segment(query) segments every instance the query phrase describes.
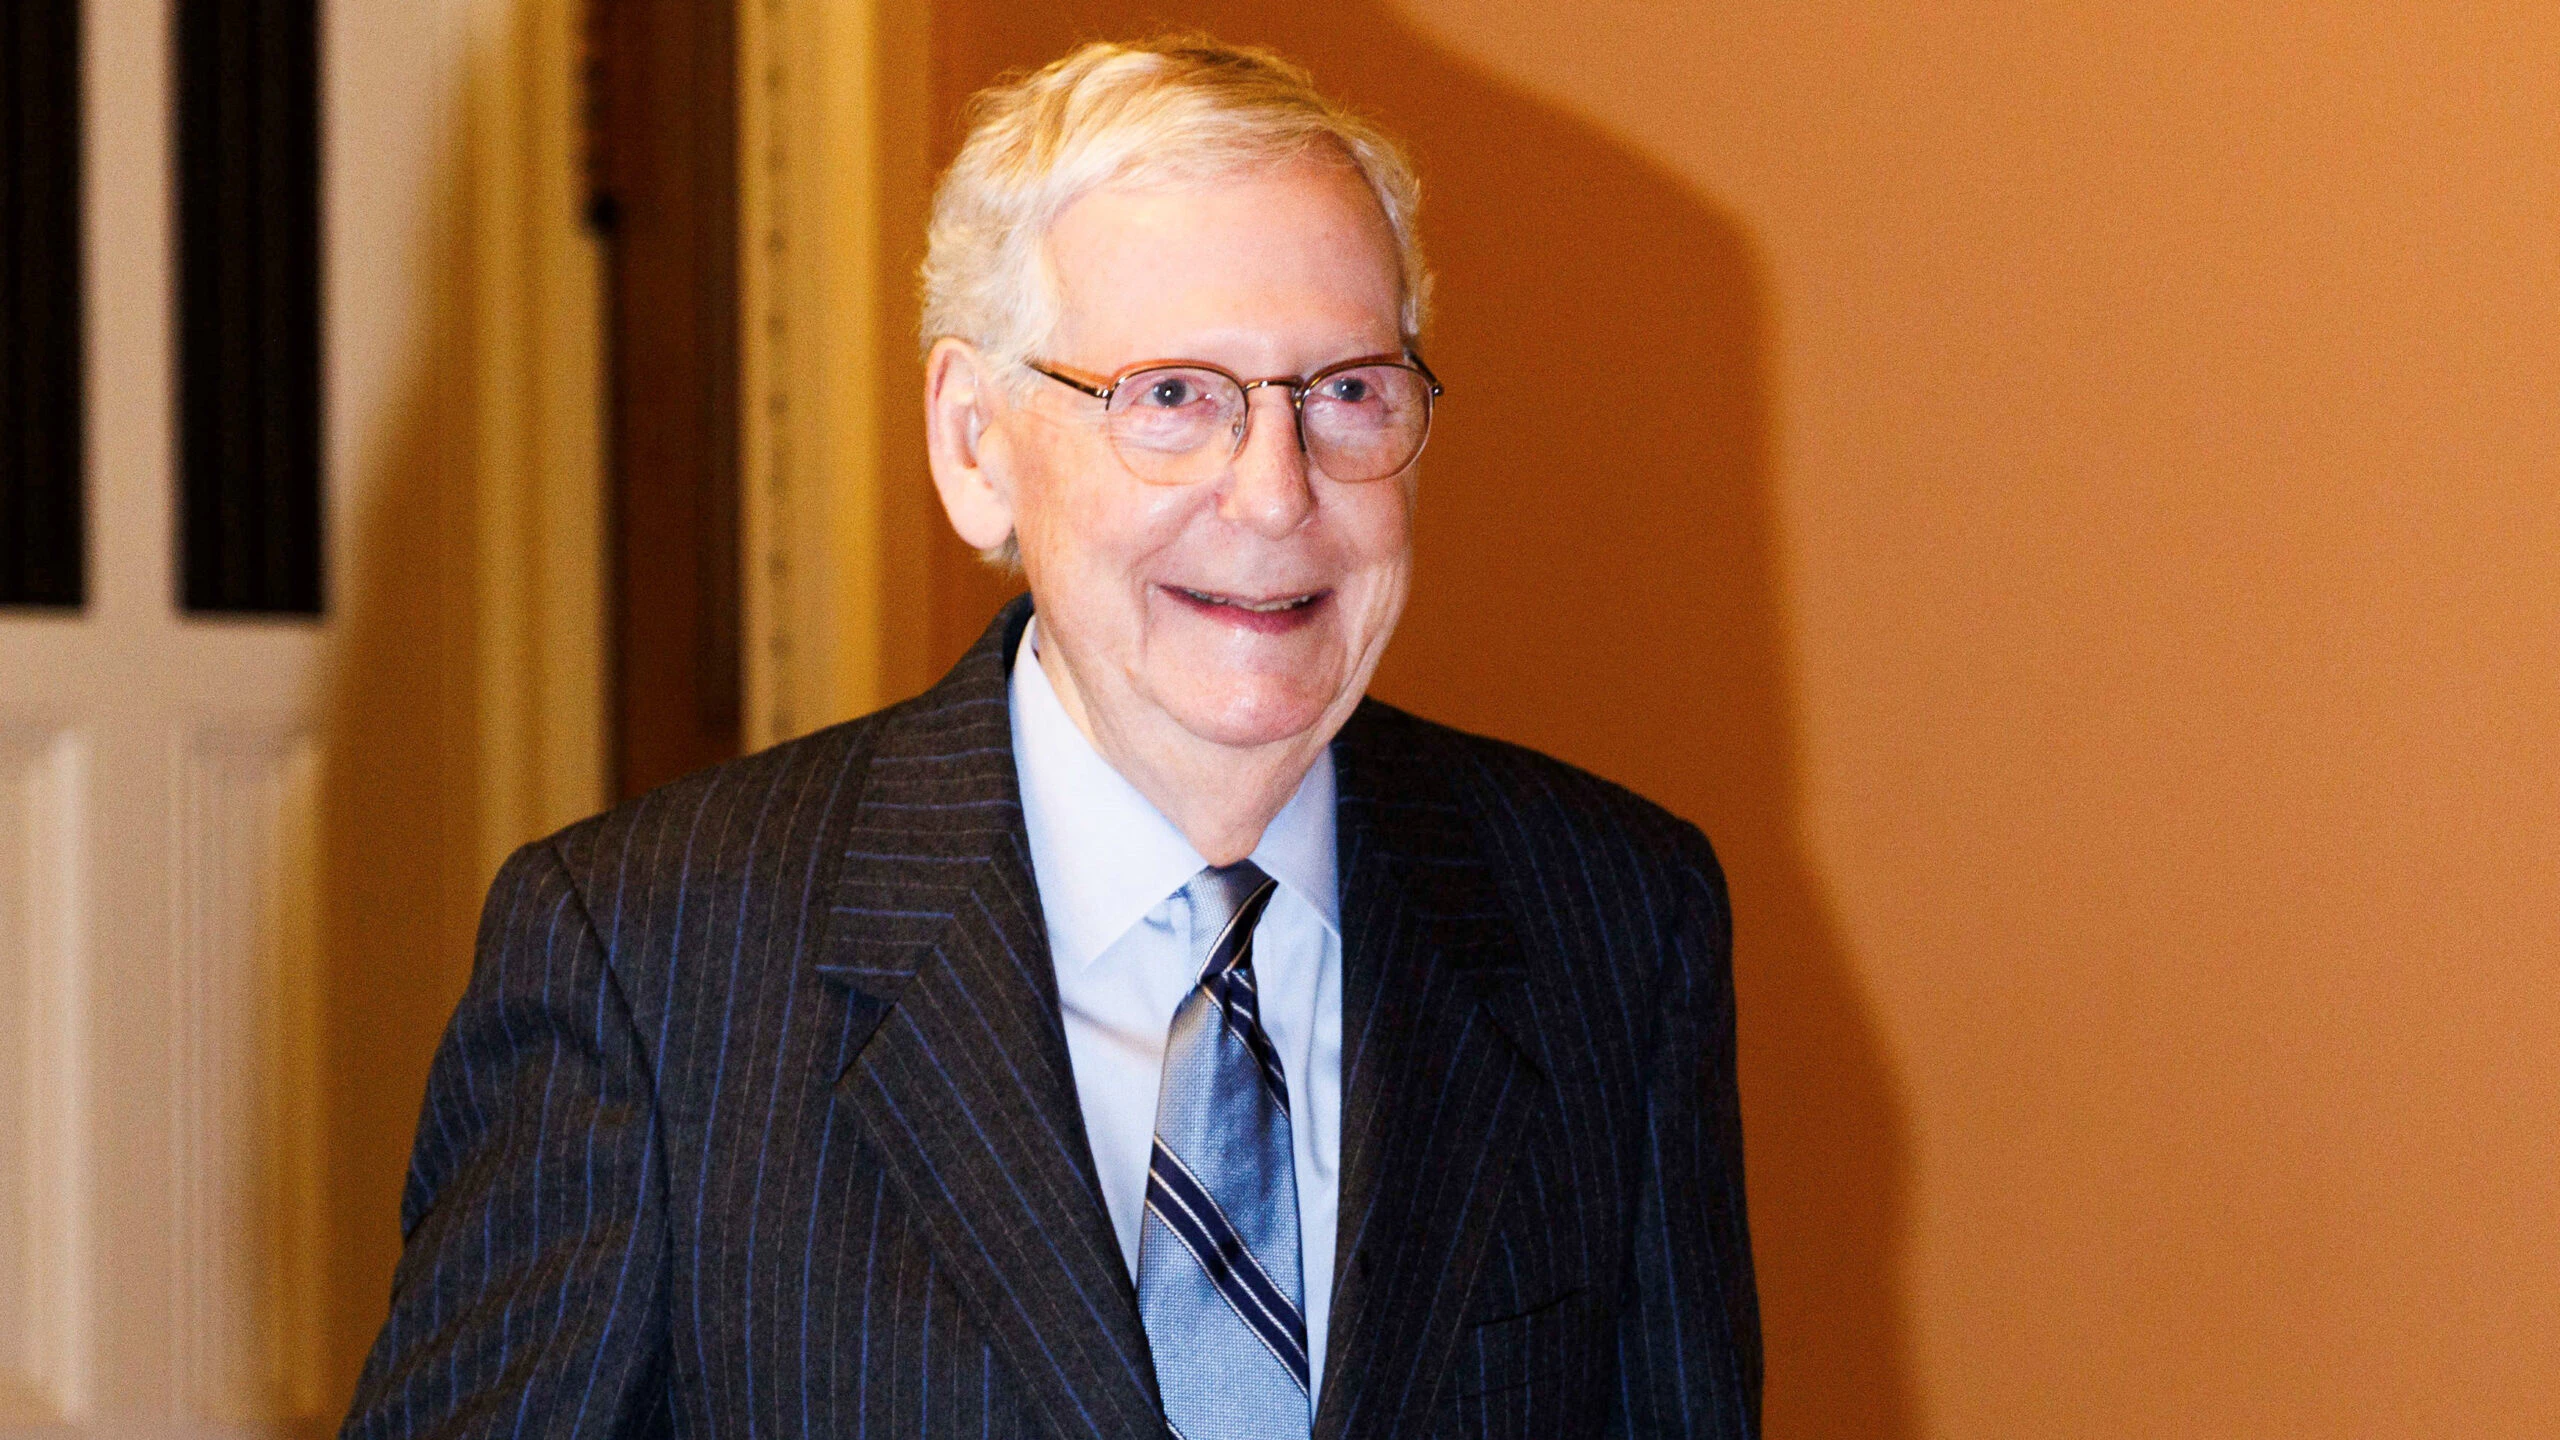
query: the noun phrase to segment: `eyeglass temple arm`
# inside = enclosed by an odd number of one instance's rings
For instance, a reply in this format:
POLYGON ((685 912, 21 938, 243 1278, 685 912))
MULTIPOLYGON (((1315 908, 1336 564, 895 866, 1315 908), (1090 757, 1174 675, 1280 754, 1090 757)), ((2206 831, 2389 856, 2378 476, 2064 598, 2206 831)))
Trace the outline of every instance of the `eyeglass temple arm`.
POLYGON ((1117 388, 1117 384, 1097 386, 1074 378, 1036 362, 1026 362, 1027 367, 1035 372, 1087 395, 1108 402, 1117 388))

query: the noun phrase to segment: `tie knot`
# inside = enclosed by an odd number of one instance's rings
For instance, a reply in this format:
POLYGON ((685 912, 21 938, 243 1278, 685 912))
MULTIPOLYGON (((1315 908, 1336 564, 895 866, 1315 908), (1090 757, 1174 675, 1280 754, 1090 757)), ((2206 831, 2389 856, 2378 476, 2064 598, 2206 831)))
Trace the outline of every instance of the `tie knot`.
POLYGON ((1195 940, 1204 977, 1233 965, 1276 887, 1276 882, 1248 859, 1231 865, 1206 867, 1182 888, 1192 908, 1195 940))

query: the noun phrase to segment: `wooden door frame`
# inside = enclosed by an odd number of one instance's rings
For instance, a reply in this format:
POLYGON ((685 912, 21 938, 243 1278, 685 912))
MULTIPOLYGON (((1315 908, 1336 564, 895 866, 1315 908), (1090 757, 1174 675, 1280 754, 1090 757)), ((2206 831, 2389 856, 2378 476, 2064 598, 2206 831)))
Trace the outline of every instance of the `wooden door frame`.
POLYGON ((880 707, 928 683, 928 539, 938 519, 925 464, 915 301, 929 183, 929 9, 915 0, 738 0, 742 374, 745 745, 754 749, 880 707))
POLYGON ((587 0, 590 217, 605 249, 608 492, 611 529, 613 767, 616 793, 625 798, 740 752, 739 265, 736 11, 728 4, 670 0, 587 0))
POLYGON ((585 0, 488 0, 476 7, 465 99, 470 268, 471 482, 477 501, 478 700, 481 718, 480 861, 489 872, 518 844, 598 809, 608 796, 607 596, 601 247, 585 225, 585 0))

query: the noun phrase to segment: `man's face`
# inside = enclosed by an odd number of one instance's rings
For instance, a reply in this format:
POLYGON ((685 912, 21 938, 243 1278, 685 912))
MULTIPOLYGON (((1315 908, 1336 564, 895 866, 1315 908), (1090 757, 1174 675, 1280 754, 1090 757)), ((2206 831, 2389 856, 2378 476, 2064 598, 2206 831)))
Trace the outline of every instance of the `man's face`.
MULTIPOLYGON (((1284 386, 1252 390, 1246 445, 1222 475, 1187 486, 1149 485, 1122 464, 1102 427, 1102 402, 1045 379, 989 428, 988 455, 1009 478, 1015 534, 1040 617, 1043 655, 1056 646, 1075 694, 1070 701, 1108 752, 1167 740, 1167 725, 1224 746, 1325 743, 1355 707, 1399 617, 1409 585, 1412 475, 1346 484, 1313 469, 1298 444, 1284 386)), ((1400 275, 1395 240, 1372 194, 1348 165, 1312 160, 1190 188, 1094 191, 1067 208, 1049 236, 1062 320, 1042 360, 1103 378, 1143 360, 1210 361, 1246 379, 1308 375, 1338 360, 1400 351, 1400 275)))

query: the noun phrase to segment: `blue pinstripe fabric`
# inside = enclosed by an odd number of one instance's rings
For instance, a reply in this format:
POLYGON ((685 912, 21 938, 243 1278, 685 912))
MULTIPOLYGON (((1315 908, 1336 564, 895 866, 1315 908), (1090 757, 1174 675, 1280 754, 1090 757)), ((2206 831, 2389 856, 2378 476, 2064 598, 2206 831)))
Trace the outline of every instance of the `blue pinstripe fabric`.
MULTIPOLYGON (((1003 671, 1026 611, 1017 604, 933 692, 888 711, 692 777, 518 852, 492 886, 473 976, 430 1073, 401 1220, 407 1242, 386 1321, 344 1426, 350 1440, 456 1436, 1162 1436, 1153 1362, 1084 1140, 1014 785, 1003 671)), ((1742 1188, 1725 890, 1698 832, 1626 792, 1545 759, 1366 704, 1338 739, 1345 973, 1342 1226, 1329 1356, 1317 1437, 1755 1435, 1761 1365, 1742 1188)))

